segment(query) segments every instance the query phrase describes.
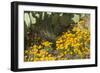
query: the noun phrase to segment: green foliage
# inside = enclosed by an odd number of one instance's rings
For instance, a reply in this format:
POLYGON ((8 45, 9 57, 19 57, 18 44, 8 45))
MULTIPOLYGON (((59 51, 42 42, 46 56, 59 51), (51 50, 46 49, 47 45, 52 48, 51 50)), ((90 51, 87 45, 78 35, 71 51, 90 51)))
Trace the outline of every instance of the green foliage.
POLYGON ((24 37, 25 42, 25 46, 26 48, 31 45, 31 41, 33 44, 36 43, 38 44, 40 41, 41 40, 36 41, 34 40, 38 38, 38 37, 42 38, 42 40, 46 40, 50 41, 55 42, 57 36, 61 35, 61 33, 67 31, 71 29, 69 28, 71 28, 75 25, 71 25, 76 23, 76 21, 73 21, 77 19, 72 20, 74 19, 72 18, 75 18, 75 14, 73 13, 64 13, 48 12, 39 12, 29 11, 25 11, 24 14, 24 33, 25 39, 24 37), (30 19, 30 24, 29 21, 29 17, 30 19), (27 21, 28 18, 28 23, 27 21))

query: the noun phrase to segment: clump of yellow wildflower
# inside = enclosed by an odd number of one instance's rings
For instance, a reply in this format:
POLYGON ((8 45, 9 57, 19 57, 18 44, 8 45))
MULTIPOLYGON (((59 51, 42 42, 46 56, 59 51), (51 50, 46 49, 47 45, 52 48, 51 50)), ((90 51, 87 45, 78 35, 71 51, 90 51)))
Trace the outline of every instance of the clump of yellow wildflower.
POLYGON ((50 47, 52 43, 48 41, 44 41, 43 43, 42 41, 42 45, 44 45, 46 47, 50 47))
POLYGON ((48 41, 43 41, 42 43, 38 45, 34 44, 29 50, 25 50, 25 55, 24 60, 27 61, 42 61, 51 60, 55 60, 55 57, 50 53, 46 50, 43 48, 47 47, 51 47, 52 43, 48 41))
POLYGON ((69 53, 71 57, 70 56, 70 60, 72 58, 75 58, 76 55, 78 58, 85 58, 89 56, 90 52, 90 46, 89 48, 90 42, 90 33, 88 29, 86 28, 81 29, 81 28, 77 26, 80 26, 81 22, 82 24, 83 22, 84 21, 80 22, 70 31, 63 33, 63 35, 57 38, 56 45, 56 49, 59 50, 63 50, 67 52, 66 56, 68 54, 69 56, 69 53))

